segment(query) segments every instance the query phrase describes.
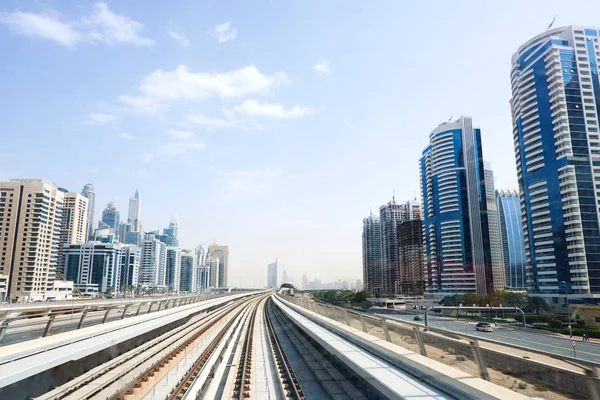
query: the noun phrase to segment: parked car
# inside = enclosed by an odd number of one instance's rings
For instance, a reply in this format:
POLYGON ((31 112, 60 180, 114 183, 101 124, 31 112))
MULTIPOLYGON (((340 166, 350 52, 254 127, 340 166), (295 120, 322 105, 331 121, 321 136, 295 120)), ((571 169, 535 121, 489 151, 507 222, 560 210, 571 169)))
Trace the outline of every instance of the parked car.
POLYGON ((414 316, 413 320, 416 321, 423 321, 423 318, 421 316, 417 315, 415 316, 414 316))
POLYGON ((476 329, 477 331, 492 332, 493 330, 493 329, 491 324, 486 322, 480 322, 476 324, 476 329))

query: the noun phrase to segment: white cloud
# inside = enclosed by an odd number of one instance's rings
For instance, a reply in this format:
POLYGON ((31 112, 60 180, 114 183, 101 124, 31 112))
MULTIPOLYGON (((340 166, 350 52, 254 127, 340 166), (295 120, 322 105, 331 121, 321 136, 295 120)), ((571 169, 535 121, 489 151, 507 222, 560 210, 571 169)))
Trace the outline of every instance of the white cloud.
POLYGON ((285 109, 281 104, 271 104, 261 103, 255 100, 247 100, 232 109, 236 112, 241 113, 246 115, 285 119, 288 118, 293 118, 305 116, 314 113, 314 109, 310 107, 305 107, 296 105, 289 109, 285 109))
POLYGON ((129 106, 130 106, 130 111, 137 114, 146 114, 158 116, 160 117, 168 108, 166 105, 160 103, 156 100, 152 98, 141 96, 135 96, 123 95, 118 98, 121 102, 129 106))
POLYGON ((262 125, 252 122, 248 122, 236 120, 219 118, 217 117, 210 117, 200 113, 195 114, 191 114, 187 116, 187 120, 197 125, 210 130, 214 130, 227 128, 242 129, 253 129, 258 130, 262 129, 262 125))
POLYGON ((194 138, 196 136, 193 132, 181 130, 171 129, 168 132, 167 131, 168 135, 174 139, 178 140, 182 140, 194 138))
POLYGON ((331 62, 326 60, 320 59, 321 60, 317 60, 317 62, 313 67, 314 70, 323 75, 329 75, 331 72, 330 63, 331 62))
POLYGON ((119 134, 119 136, 121 139, 128 140, 134 140, 135 138, 135 136, 131 134, 126 133, 123 133, 119 134))
POLYGON ((217 25, 209 30, 207 33, 213 37, 217 39, 217 41, 222 43, 235 40, 237 34, 237 30, 231 27, 231 23, 232 22, 228 21, 224 23, 217 25))
POLYGON ((146 154, 142 154, 140 157, 142 161, 147 163, 151 162, 154 158, 154 154, 150 153, 144 153, 146 154))
POLYGON ((25 36, 43 38, 57 42, 68 47, 73 46, 80 42, 112 44, 117 43, 129 43, 139 45, 152 45, 153 41, 140 35, 143 28, 142 24, 123 15, 112 12, 106 3, 101 2, 94 4, 92 14, 82 18, 78 21, 64 21, 58 14, 39 14, 17 11, 0 13, 0 23, 9 26, 18 33, 25 36))
POLYGON ((189 39, 183 35, 173 31, 167 31, 167 33, 172 39, 176 41, 182 46, 186 48, 190 46, 190 44, 191 44, 189 39))
POLYGON ((205 144, 200 142, 194 141, 177 141, 173 142, 164 144, 157 149, 157 155, 170 157, 171 156, 182 156, 191 153, 203 152, 207 146, 205 144))
POLYGON ((93 113, 87 114, 87 120, 89 124, 105 125, 110 124, 117 121, 119 118, 118 116, 111 114, 103 113, 99 112, 97 113, 93 113))

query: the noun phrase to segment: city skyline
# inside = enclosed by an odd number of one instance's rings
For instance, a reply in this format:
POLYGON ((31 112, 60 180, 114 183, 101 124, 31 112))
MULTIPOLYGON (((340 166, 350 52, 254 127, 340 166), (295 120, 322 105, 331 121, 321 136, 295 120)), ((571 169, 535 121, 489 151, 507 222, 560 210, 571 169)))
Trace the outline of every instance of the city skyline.
POLYGON ((355 223, 372 207, 385 203, 396 189, 396 198, 409 199, 418 191, 418 178, 414 172, 419 152, 427 142, 426 134, 433 124, 464 113, 472 114, 484 131, 484 153, 495 168, 497 188, 517 189, 511 134, 510 95, 510 56, 526 41, 545 30, 557 9, 561 10, 555 25, 592 24, 600 8, 594 1, 581 8, 565 9, 560 2, 546 2, 547 14, 539 13, 536 5, 513 2, 483 6, 476 3, 429 5, 425 3, 410 6, 388 3, 369 7, 354 1, 343 7, 319 4, 323 19, 308 30, 311 5, 277 5, 261 16, 247 4, 234 11, 223 5, 156 5, 152 11, 134 3, 108 3, 109 11, 141 25, 125 40, 108 35, 96 40, 79 31, 69 40, 20 25, 15 11, 54 18, 67 25, 93 14, 95 2, 43 6, 32 2, 8 2, 1 5, 0 38, 7 56, 2 68, 6 76, 4 107, 16 111, 3 117, 1 130, 11 137, 11 148, 0 153, 0 181, 17 176, 49 179, 77 192, 86 182, 95 184, 96 210, 113 200, 124 215, 132 190, 138 186, 144 197, 143 223, 148 227, 161 227, 176 212, 181 222, 182 248, 192 248, 212 237, 231 246, 231 278, 264 277, 264 267, 276 254, 289 272, 302 270, 330 281, 341 275, 349 279, 361 276, 360 226, 355 223), (217 72, 225 75, 224 87, 193 86, 190 93, 162 91, 167 84, 212 79, 217 72), (205 32, 228 20, 237 33, 235 40, 219 42, 205 32), (189 38, 189 46, 180 46, 164 33, 168 28, 189 38), (449 67, 433 74, 429 54, 437 54, 449 67), (409 43, 397 52, 397 39, 418 33, 421 44, 409 43), (290 43, 267 33, 291 31, 290 43), (431 22, 426 29, 409 15, 419 15, 431 22), (165 199, 163 195, 180 193, 185 186, 190 194, 165 199), (405 79, 417 71, 428 79, 405 79), (243 90, 230 96, 221 88, 243 90), (362 154, 377 155, 356 163, 362 154), (120 59, 118 67, 106 60, 120 59), (56 153, 68 161, 56 162, 56 153), (358 61, 354 54, 369 54, 358 61), (416 55, 406 64, 406 54, 416 55), (53 93, 51 99, 38 93, 53 93), (260 26, 270 24, 268 32, 260 26))

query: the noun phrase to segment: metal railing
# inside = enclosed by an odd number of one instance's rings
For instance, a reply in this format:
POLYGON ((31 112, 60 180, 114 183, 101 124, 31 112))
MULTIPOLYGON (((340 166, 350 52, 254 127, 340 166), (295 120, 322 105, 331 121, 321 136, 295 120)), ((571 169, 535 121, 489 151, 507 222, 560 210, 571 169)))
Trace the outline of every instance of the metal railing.
MULTIPOLYGON (((314 312, 320 315, 351 326, 351 316, 359 320, 362 332, 375 334, 380 332, 369 332, 368 325, 373 325, 373 329, 380 325, 384 337, 387 342, 393 343, 390 331, 399 328, 412 332, 415 343, 420 354, 429 358, 426 347, 426 339, 434 339, 441 336, 448 343, 463 347, 468 346, 471 351, 471 358, 477 365, 479 377, 486 380, 491 381, 486 357, 483 350, 501 353, 505 356, 523 362, 531 363, 547 369, 547 364, 527 358, 487 348, 482 348, 479 343, 479 338, 473 335, 428 326, 424 330, 422 325, 408 321, 399 321, 329 304, 323 302, 288 296, 277 295, 277 296, 307 310, 314 312)), ((514 344, 486 338, 485 342, 494 344, 513 349, 541 355, 561 360, 582 369, 587 377, 587 393, 592 400, 600 400, 600 376, 598 372, 599 364, 566 356, 559 356, 554 353, 537 350, 514 344)), ((573 375, 578 373, 571 371, 573 375)), ((437 346, 428 344, 433 347, 437 346)))

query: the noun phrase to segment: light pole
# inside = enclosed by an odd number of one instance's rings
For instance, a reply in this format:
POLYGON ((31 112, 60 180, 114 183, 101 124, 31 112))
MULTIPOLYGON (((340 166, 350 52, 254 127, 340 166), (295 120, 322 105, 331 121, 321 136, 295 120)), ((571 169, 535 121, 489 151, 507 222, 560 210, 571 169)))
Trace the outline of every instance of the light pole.
POLYGON ((566 306, 567 304, 568 317, 569 325, 568 325, 570 336, 571 339, 572 337, 571 317, 571 315, 569 306, 568 291, 567 285, 566 281, 562 281, 563 286, 564 285, 565 290, 566 306))

